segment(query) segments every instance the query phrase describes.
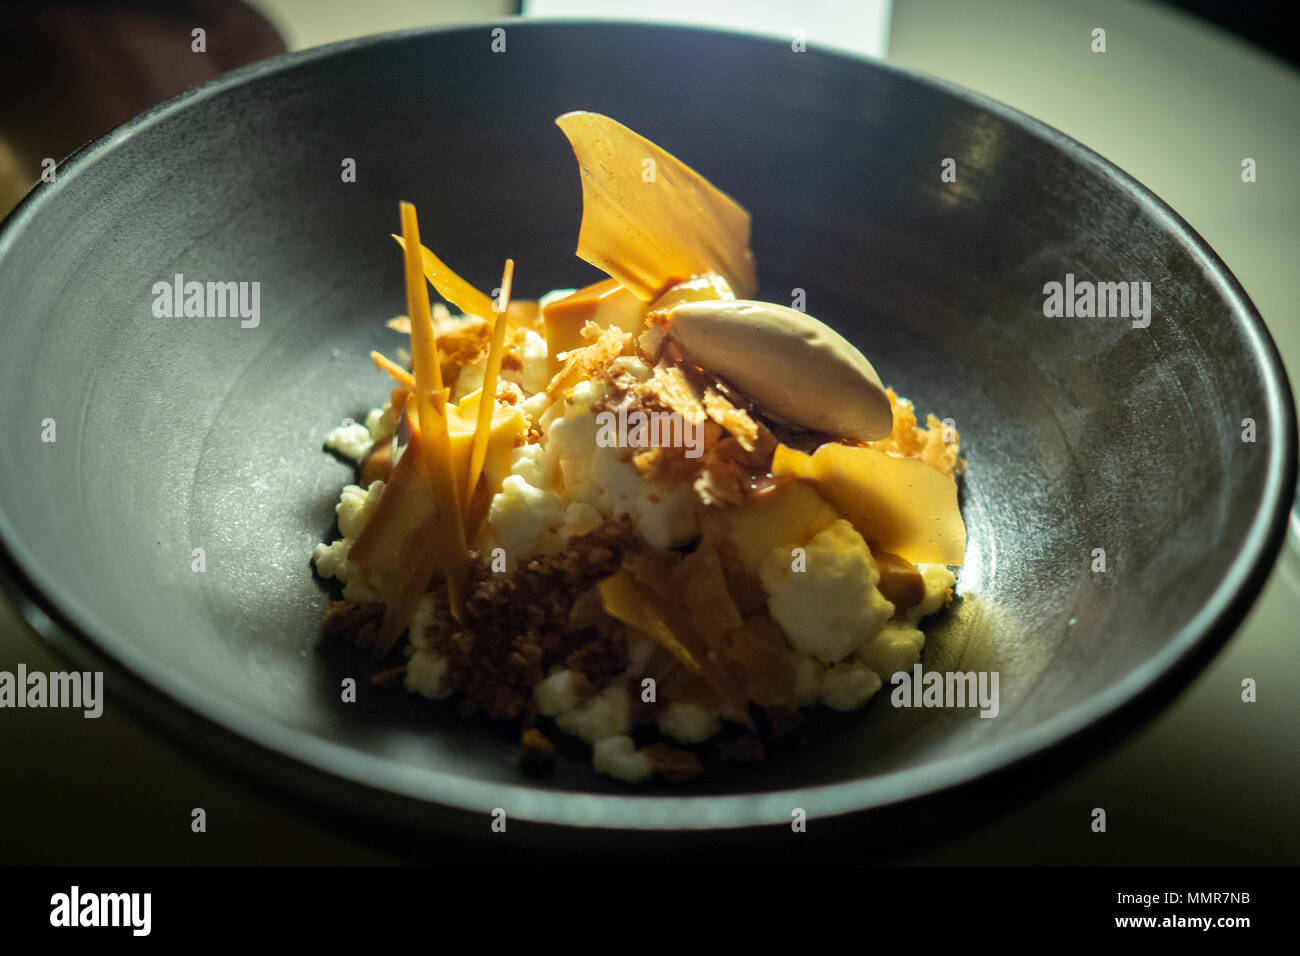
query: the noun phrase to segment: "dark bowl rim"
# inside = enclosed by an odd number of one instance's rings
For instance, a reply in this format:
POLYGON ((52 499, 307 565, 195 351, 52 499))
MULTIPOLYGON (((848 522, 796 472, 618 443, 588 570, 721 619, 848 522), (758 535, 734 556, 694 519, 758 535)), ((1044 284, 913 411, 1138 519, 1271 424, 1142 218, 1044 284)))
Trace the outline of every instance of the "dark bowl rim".
MULTIPOLYGON (((804 807, 811 819, 880 809, 962 788, 984 777, 1026 766, 1071 744, 1094 740, 1103 727, 1116 730, 1124 718, 1151 714, 1168 703, 1227 641, 1265 584, 1283 540, 1297 473, 1296 414, 1285 369, 1260 314, 1219 256, 1177 213, 1128 173, 1055 128, 987 96, 921 72, 833 50, 809 48, 814 55, 841 59, 934 88, 1018 127, 1104 175, 1129 194, 1198 260, 1241 326, 1266 390, 1269 445, 1268 480, 1243 546, 1199 611, 1158 654, 1106 689, 1011 740, 925 766, 843 783, 757 794, 677 797, 579 793, 465 779, 458 775, 400 765, 251 715, 199 686, 157 667, 109 630, 86 625, 95 618, 50 576, 28 571, 35 563, 4 512, 0 510, 0 585, 24 620, 54 649, 78 664, 104 670, 115 697, 164 735, 200 745, 210 755, 315 799, 356 810, 397 806, 486 814, 498 806, 510 807, 511 817, 564 827, 687 830, 789 824, 792 807, 804 807)), ((643 22, 505 17, 469 23, 375 34, 285 54, 237 69, 151 108, 73 153, 58 168, 60 181, 81 173, 121 142, 174 113, 264 77, 347 52, 440 34, 465 33, 501 26, 538 33, 558 26, 621 32, 678 31, 716 35, 721 41, 784 45, 784 40, 727 30, 643 22)), ((0 268, 23 228, 51 200, 50 184, 37 184, 0 224, 0 268)))

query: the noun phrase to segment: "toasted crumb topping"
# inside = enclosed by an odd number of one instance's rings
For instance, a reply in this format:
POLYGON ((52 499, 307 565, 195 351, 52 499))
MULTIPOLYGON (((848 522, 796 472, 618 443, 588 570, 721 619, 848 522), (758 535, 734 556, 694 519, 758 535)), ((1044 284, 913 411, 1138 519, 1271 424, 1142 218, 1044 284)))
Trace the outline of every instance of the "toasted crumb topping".
POLYGON ((341 638, 364 650, 379 651, 384 650, 380 632, 384 617, 384 605, 380 603, 359 603, 348 600, 338 600, 331 602, 322 623, 323 629, 327 636, 341 638))
POLYGON ((953 476, 962 474, 966 466, 965 460, 959 457, 960 435, 954 425, 947 425, 932 414, 928 415, 925 427, 918 427, 916 413, 912 402, 898 396, 894 389, 886 389, 893 412, 893 430, 887 438, 867 444, 871 447, 904 457, 918 457, 946 475, 953 476))
POLYGON ((476 565, 466 601, 464 627, 434 638, 434 646, 449 662, 449 679, 459 691, 462 713, 486 712, 489 716, 512 718, 534 712, 532 690, 552 666, 563 666, 580 672, 597 691, 627 666, 626 642, 622 628, 611 621, 570 630, 569 617, 580 596, 617 570, 625 551, 633 547, 637 537, 630 521, 622 520, 575 538, 563 553, 535 557, 508 575, 496 575, 486 565, 476 565))
POLYGON ((700 775, 704 771, 699 757, 691 751, 665 744, 654 744, 642 748, 642 753, 649 758, 650 763, 657 774, 672 782, 684 782, 700 775))

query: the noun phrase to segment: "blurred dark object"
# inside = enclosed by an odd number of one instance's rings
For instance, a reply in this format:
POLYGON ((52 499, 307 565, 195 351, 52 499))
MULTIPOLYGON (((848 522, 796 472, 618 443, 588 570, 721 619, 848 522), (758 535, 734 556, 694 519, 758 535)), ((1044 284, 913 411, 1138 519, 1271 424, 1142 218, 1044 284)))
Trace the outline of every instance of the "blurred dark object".
POLYGON ((1294 27, 1299 9, 1295 0, 1171 0, 1161 0, 1165 4, 1202 18, 1279 57, 1294 65, 1300 65, 1300 40, 1294 27))
POLYGON ((0 2, 0 215, 7 211, 40 176, 45 157, 60 161, 72 152, 153 105, 237 67, 285 52, 285 44, 273 26, 259 13, 237 0, 122 0, 118 2, 0 2), (195 52, 194 30, 202 28, 204 52, 195 52))

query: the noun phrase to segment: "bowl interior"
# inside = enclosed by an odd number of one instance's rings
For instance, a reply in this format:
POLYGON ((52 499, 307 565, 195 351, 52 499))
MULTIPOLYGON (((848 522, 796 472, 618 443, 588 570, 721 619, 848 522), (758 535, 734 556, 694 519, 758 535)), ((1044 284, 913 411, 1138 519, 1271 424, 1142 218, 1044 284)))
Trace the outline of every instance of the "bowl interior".
MULTIPOLYGON (((5 544, 37 589, 108 654, 188 706, 297 758, 426 798, 478 807, 496 792, 527 793, 536 816, 559 813, 554 793, 629 794, 593 773, 581 751, 541 784, 519 777, 510 734, 403 695, 368 691, 363 660, 320 647, 319 619, 330 598, 308 564, 314 543, 333 537, 333 506, 351 468, 321 450, 328 429, 381 403, 389 386, 366 358, 372 347, 392 354, 403 341, 382 324, 404 310, 396 202, 417 202, 425 242, 481 288, 491 289, 506 255, 516 258, 516 296, 593 281, 599 274, 573 256, 581 204, 576 162, 553 117, 577 107, 608 113, 691 163, 752 211, 762 298, 787 303, 802 288, 808 309, 860 345, 888 384, 960 429, 969 466, 961 495, 970 540, 955 604, 929 627, 926 669, 998 671, 1001 712, 892 709, 883 691, 866 711, 826 721, 776 761, 716 774, 687 788, 636 793, 753 796, 737 819, 789 819, 760 796, 783 790, 852 783, 852 807, 892 800, 907 779, 920 791, 985 769, 1048 725, 1060 737, 1181 657, 1244 579, 1238 556, 1257 558, 1277 500, 1289 412, 1270 345, 1222 269, 1160 204, 1056 133, 946 88, 876 65, 750 38, 684 30, 544 23, 509 27, 508 53, 493 54, 487 27, 368 40, 260 66, 138 120, 81 155, 12 218, 0 247, 0 297, 6 312, 0 503, 5 544), (1154 307, 1146 329, 1124 318, 1045 318, 1043 285, 1074 279, 1149 283, 1154 307), (187 279, 260 283, 259 320, 155 317, 155 285, 187 279), (362 683, 357 704, 340 702, 342 677, 362 683), (940 181, 944 158, 956 160, 957 182, 940 181), (1242 419, 1256 419, 1257 441, 1242 442, 1242 419), (345 159, 356 160, 355 183, 340 176, 345 159)), ((587 819, 609 822, 634 800, 586 803, 587 819)))

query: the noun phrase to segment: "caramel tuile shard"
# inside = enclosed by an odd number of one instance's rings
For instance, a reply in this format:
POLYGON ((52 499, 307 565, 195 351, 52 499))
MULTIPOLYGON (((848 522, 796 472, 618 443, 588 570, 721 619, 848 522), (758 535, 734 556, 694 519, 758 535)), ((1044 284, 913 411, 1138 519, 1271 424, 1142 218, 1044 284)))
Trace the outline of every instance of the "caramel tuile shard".
MULTIPOLYGON (((420 255, 417 268, 444 299, 468 315, 475 315, 486 320, 492 313, 492 304, 489 298, 452 270, 430 250, 416 242, 420 255)), ((405 251, 406 246, 403 237, 394 234, 393 237, 405 251)))
POLYGON ((579 164, 583 195, 583 214, 576 254, 617 280, 643 300, 650 303, 672 284, 702 273, 716 272, 724 277, 740 298, 749 298, 757 289, 754 259, 749 247, 751 220, 746 210, 684 163, 650 141, 605 115, 584 111, 564 113, 555 121, 569 140, 579 164))
POLYGON ((956 482, 918 458, 902 458, 871 448, 830 443, 820 446, 811 456, 783 445, 777 447, 771 467, 772 475, 793 475, 810 485, 853 524, 872 549, 896 554, 914 564, 937 563, 956 566, 963 563, 967 535, 958 505, 956 482))
POLYGON ((413 388, 415 383, 412 374, 393 361, 377 351, 372 351, 370 355, 377 368, 388 373, 401 386, 408 388, 413 388))
POLYGON ((468 477, 466 486, 467 516, 483 466, 490 434, 499 374, 501 368, 508 322, 507 318, 512 287, 514 264, 513 259, 507 259, 502 276, 499 299, 492 305, 495 311, 494 326, 483 382, 475 428, 470 451, 468 477))
POLYGON ((411 327, 411 339, 416 401, 426 471, 433 483, 439 518, 438 531, 441 538, 440 555, 447 578, 453 616, 460 620, 469 570, 466 536, 453 470, 446 416, 447 391, 443 386, 436 341, 421 267, 418 222, 414 206, 404 202, 401 206, 406 286, 411 327))

